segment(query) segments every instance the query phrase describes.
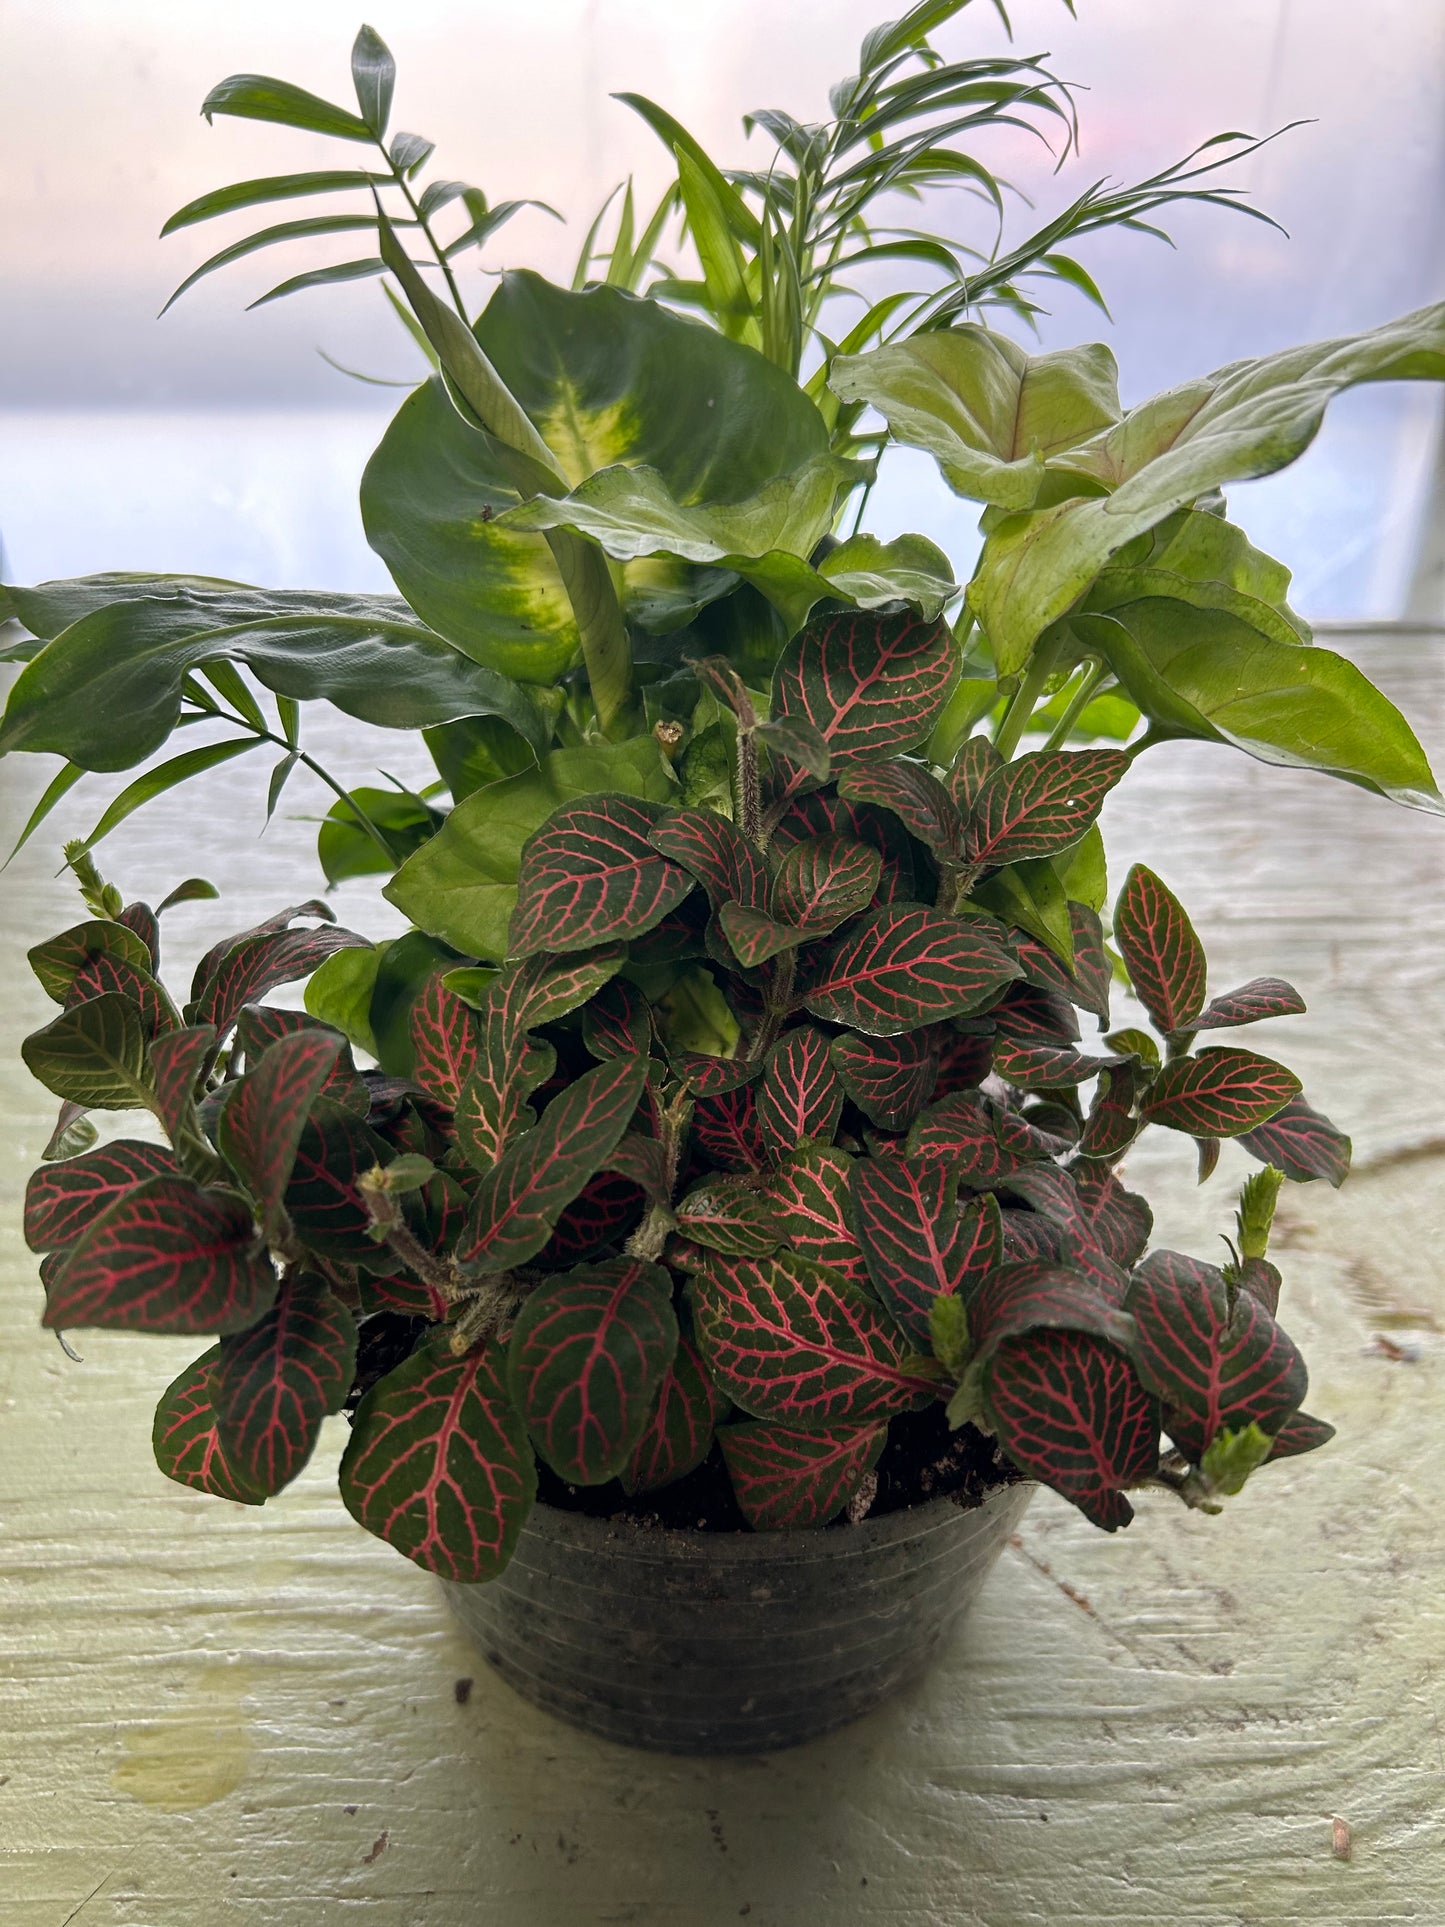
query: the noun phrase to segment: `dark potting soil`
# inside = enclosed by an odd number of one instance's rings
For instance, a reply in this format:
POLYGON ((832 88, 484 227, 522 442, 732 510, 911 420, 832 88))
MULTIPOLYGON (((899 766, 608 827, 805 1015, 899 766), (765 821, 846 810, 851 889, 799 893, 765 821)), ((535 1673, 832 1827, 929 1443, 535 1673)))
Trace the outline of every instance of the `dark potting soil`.
MULTIPOLYGON (((877 1489, 864 1517, 876 1517, 949 1494, 965 1506, 979 1503, 995 1489, 1016 1482, 1021 1475, 997 1451, 993 1442, 970 1425, 951 1431, 940 1402, 922 1412, 895 1417, 876 1469, 877 1489)), ((656 1529, 743 1532, 750 1529, 735 1500, 720 1448, 715 1445, 703 1465, 670 1486, 629 1497, 617 1481, 590 1487, 573 1486, 539 1463, 538 1499, 556 1508, 656 1529)), ((841 1514, 829 1529, 846 1528, 849 1519, 841 1514)))

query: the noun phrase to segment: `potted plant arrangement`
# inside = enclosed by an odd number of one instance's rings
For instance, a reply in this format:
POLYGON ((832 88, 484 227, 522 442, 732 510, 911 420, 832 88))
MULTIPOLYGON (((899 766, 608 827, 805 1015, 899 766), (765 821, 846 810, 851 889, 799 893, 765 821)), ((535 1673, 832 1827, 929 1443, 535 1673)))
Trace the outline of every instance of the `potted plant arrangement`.
POLYGON ((86 915, 30 955, 58 1014, 24 1043, 25 1062, 63 1107, 24 1207, 52 1326, 192 1334, 209 1345, 160 1398, 153 1441, 163 1471, 197 1490, 260 1505, 305 1466, 327 1414, 351 1414, 340 1493, 358 1523, 442 1579, 491 1660, 533 1698, 594 1729, 654 1747, 761 1750, 825 1730, 863 1711, 935 1652, 1041 1482, 1114 1532, 1145 1487, 1213 1512, 1268 1462, 1324 1443, 1266 1249, 1279 1185, 1345 1177, 1349 1140, 1235 1032, 1304 1005, 1279 978, 1220 987, 1174 889, 1138 864, 1110 891, 1098 813, 1141 753, 1197 738, 1438 811, 1437 787, 1405 719, 1289 609, 1288 574, 1227 520, 1222 487, 1285 467, 1310 443, 1330 396, 1359 381, 1445 377, 1445 310, 1219 370, 1124 412, 1107 347, 1031 354, 979 314, 1029 316, 1048 278, 1098 293, 1065 244, 1188 198, 1233 205, 1214 173, 1236 138, 1126 190, 1094 189, 1022 243, 981 248, 877 222, 883 197, 960 184, 1001 212, 1000 185, 960 139, 1000 121, 1074 134, 1070 96, 1038 59, 943 60, 929 37, 968 0, 929 0, 870 35, 824 126, 754 115, 777 151, 765 171, 725 173, 663 109, 626 97, 674 154, 677 177, 645 224, 627 193, 588 235, 573 289, 513 272, 473 318, 454 267, 517 210, 457 181, 420 182, 431 144, 388 128, 394 68, 369 28, 354 47, 355 112, 258 75, 223 81, 204 109, 324 132, 380 155, 368 167, 251 180, 193 201, 170 229, 268 202, 352 191, 359 211, 283 223, 224 249, 188 280, 273 242, 355 229, 376 253, 293 277, 270 293, 377 275, 434 367, 402 404, 364 476, 361 511, 398 596, 282 593, 182 577, 94 577, 5 592, 23 628, 0 747, 64 757, 24 834, 84 775, 144 764, 183 726, 212 738, 145 769, 68 852, 86 915), (98 873, 92 847, 143 802, 261 746, 277 749, 268 807, 303 763, 338 793, 319 840, 328 879, 378 872, 412 930, 374 945, 310 900, 210 949, 182 998, 162 986, 159 927, 169 903, 130 902, 98 873), (1207 1178, 1227 1137, 1255 1156, 1224 1265, 1150 1246, 1152 1213, 1118 1168, 1145 1128, 1188 1133, 1207 1178), (950 488, 983 510, 984 546, 966 585, 933 543, 861 530, 878 453, 888 439, 933 453, 950 488), (426 790, 345 789, 302 746, 305 703, 424 736, 438 779, 426 790), (938 285, 883 291, 834 339, 845 275, 904 266, 938 285), (90 1113, 131 1110, 160 1131, 99 1141, 90 1113), (1112 1028, 1111 993, 1124 987, 1149 1022, 1112 1028), (689 237, 695 276, 661 265, 689 237), (304 1011, 264 1001, 304 980, 304 1011))

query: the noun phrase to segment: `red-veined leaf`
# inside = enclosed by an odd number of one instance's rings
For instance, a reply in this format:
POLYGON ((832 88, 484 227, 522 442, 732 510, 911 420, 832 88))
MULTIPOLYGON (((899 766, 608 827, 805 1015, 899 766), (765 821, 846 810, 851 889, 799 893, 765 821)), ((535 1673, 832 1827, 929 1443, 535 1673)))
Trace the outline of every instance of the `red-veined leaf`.
POLYGON ((84 922, 30 949, 27 959, 47 995, 56 1003, 65 1004, 76 975, 101 956, 109 956, 149 976, 152 966, 151 954, 142 936, 117 920, 100 918, 84 922))
POLYGON ((496 1577, 509 1560, 536 1493, 536 1468, 531 1446, 506 1384, 504 1351, 497 1342, 461 1358, 452 1355, 446 1332, 437 1335, 378 1382, 360 1404, 340 1472, 341 1497, 359 1524, 423 1567, 455 1582, 478 1583, 496 1577))
POLYGON ((832 1062, 828 1038, 813 1026, 802 1026, 786 1032, 771 1049, 757 1094, 758 1118, 765 1142, 776 1156, 785 1156, 811 1143, 831 1144, 843 1102, 843 1091, 832 1062))
POLYGON ((148 970, 139 969, 127 960, 107 952, 100 952, 89 959, 72 978, 65 997, 66 1007, 112 992, 130 999, 140 1012, 147 1036, 153 1041, 157 1036, 179 1028, 177 1015, 165 992, 148 970))
POLYGON ((645 1061, 610 1059, 578 1079, 548 1105, 535 1128, 513 1143, 475 1189, 471 1213, 455 1254, 459 1263, 486 1272, 505 1270, 533 1256, 548 1240, 561 1212, 605 1162, 622 1137, 640 1099, 645 1081, 645 1061))
MULTIPOLYGON (((236 1045, 250 1070, 263 1052, 281 1038, 305 1030, 341 1038, 343 1034, 305 1012, 252 1003, 244 1007, 237 1020, 236 1045)), ((359 1117, 366 1117, 371 1104, 366 1082, 357 1072, 348 1044, 340 1053, 319 1094, 359 1117)), ((158 1061, 158 1054, 153 1048, 153 1061, 158 1061)), ((158 1090, 161 1076, 157 1068, 158 1090)))
POLYGON ((1104 1341, 1080 1330, 1049 1329, 1001 1342, 982 1375, 985 1415, 1005 1452, 1026 1475, 1041 1480, 1073 1502, 1093 1523, 1110 1532, 1128 1524, 1134 1511, 1121 1490, 1149 1476, 1159 1463, 1159 1407, 1140 1384, 1127 1358, 1104 1341))
POLYGON ((199 1082, 217 1038, 213 1026, 197 1026, 170 1032, 152 1042, 151 1055, 157 1113, 172 1143, 185 1133, 192 1116, 192 1108, 199 1095, 199 1082))
POLYGON ((419 1087, 448 1108, 455 1111, 463 1086, 477 1063, 481 1042, 481 1024, 475 1012, 452 990, 446 986, 440 973, 431 976, 413 1001, 407 1021, 413 1050, 412 1079, 419 1087))
POLYGON ((542 952, 587 949, 617 939, 631 938, 654 928, 694 887, 693 875, 655 850, 649 836, 662 815, 660 806, 618 795, 597 795, 560 807, 528 838, 522 852, 517 901, 509 928, 509 956, 523 958, 542 952))
POLYGON ((647 1055, 652 1039, 652 1020, 649 1006, 636 986, 620 978, 614 978, 597 992, 583 1008, 583 1041, 591 1055, 598 1059, 647 1055))
POLYGON ((957 1204, 958 1170, 946 1160, 886 1155, 859 1160, 853 1167, 852 1182, 859 1234, 871 1278, 881 1300, 905 1332, 926 1348, 930 1343, 932 1306, 938 1297, 956 1295, 966 1303, 1002 1258, 1002 1233, 998 1204, 992 1197, 977 1198, 960 1210, 957 1204))
POLYGON ((160 939, 158 913, 145 902, 138 901, 123 907, 116 920, 131 930, 142 939, 149 955, 148 968, 153 976, 158 976, 160 964, 160 939))
POLYGON ((22 1041, 21 1055, 32 1075, 55 1095, 83 1109, 155 1109, 150 1043, 141 1013, 129 998, 110 992, 64 1010, 48 1024, 22 1041))
POLYGON ((665 1149, 659 1140, 628 1131, 608 1158, 605 1169, 624 1178, 636 1186, 652 1201, 664 1204, 670 1202, 665 1149))
POLYGON ((211 1380, 211 1395, 226 1460, 254 1490, 270 1497, 294 1479, 312 1454, 323 1418, 340 1410, 353 1382, 357 1337, 352 1316, 319 1278, 301 1277, 284 1284, 274 1306, 253 1330, 223 1340, 211 1380))
POLYGON ((1239 989, 1213 998, 1189 1026, 1193 1031, 1235 1027, 1270 1018, 1305 1013, 1306 1006, 1298 991, 1285 980, 1269 977, 1261 977, 1250 981, 1239 989))
POLYGON ((189 1365, 166 1390, 156 1408, 152 1436, 154 1456, 161 1471, 168 1477, 195 1490, 243 1504, 261 1505, 266 1495, 249 1484, 227 1456, 221 1442, 212 1397, 213 1378, 221 1357, 218 1345, 189 1365))
POLYGON ((1028 1161, 1029 1153, 1020 1154, 1000 1142, 996 1112, 980 1092, 965 1090, 936 1101, 921 1114, 908 1134, 909 1155, 924 1158, 946 1158, 954 1162, 961 1179, 979 1188, 999 1181, 1028 1161))
POLYGON ((717 916, 717 923, 726 938, 733 955, 744 968, 752 969, 784 951, 796 948, 808 940, 808 933, 800 928, 780 923, 769 915, 733 902, 722 904, 717 916))
POLYGON ((1220 1270, 1173 1252, 1155 1250, 1136 1270, 1126 1304, 1138 1327, 1135 1356, 1143 1382, 1164 1404, 1164 1427, 1181 1451, 1197 1465, 1219 1431, 1240 1429, 1253 1421, 1272 1434, 1302 1402, 1309 1384, 1301 1355, 1258 1298, 1246 1290, 1231 1294, 1220 1270))
POLYGON ((683 1337, 672 1364, 664 1374, 649 1419, 619 1478, 628 1494, 659 1489, 678 1480, 704 1462, 712 1445, 715 1427, 728 1408, 727 1401, 712 1383, 694 1346, 683 1337))
POLYGON ((244 1006, 274 988, 311 975, 328 957, 345 948, 372 948, 367 939, 330 925, 309 929, 287 929, 248 936, 227 950, 186 1012, 188 1024, 212 1024, 221 1036, 230 1030, 244 1006))
POLYGON ((1206 961, 1203 948, 1179 900, 1153 872, 1138 863, 1129 872, 1115 905, 1113 934, 1128 971, 1131 984, 1158 1029, 1165 1034, 1188 1029, 1205 1005, 1206 961))
POLYGON ((832 1038, 831 1049, 834 1065, 848 1098, 880 1129, 897 1132, 907 1130, 933 1092, 939 1070, 936 1037, 924 1029, 889 1038, 873 1038, 846 1033, 832 1038))
POLYGON ((1349 1172, 1352 1154, 1351 1139, 1300 1097, 1293 1098, 1265 1123, 1243 1134, 1238 1141, 1256 1160, 1279 1167, 1292 1181, 1303 1182, 1323 1178, 1338 1189, 1349 1172))
MULTIPOLYGON (((1004 1256, 1008 1263, 1034 1264, 1061 1268, 1074 1261, 1075 1247, 1064 1228, 1053 1220, 1028 1209, 1009 1207, 1001 1211, 1004 1256)), ((1121 1299, 1127 1287, 1127 1277, 1119 1281, 1115 1295, 1121 1299)))
POLYGON ((875 894, 879 902, 912 902, 919 892, 912 842, 900 822, 887 811, 830 794, 815 792, 792 800, 784 811, 770 845, 779 854, 837 832, 876 849, 883 865, 875 894))
POLYGON ((772 909, 778 920, 815 936, 827 934, 870 902, 878 888, 882 870, 882 856, 872 845, 838 832, 792 845, 782 856, 772 883, 772 909))
MULTIPOLYGON (((1013 1246, 1027 1245, 1030 1255, 1047 1253, 1083 1272, 1092 1288, 1117 1305, 1121 1306, 1128 1287, 1127 1271, 1105 1246, 1102 1235, 1086 1206, 1074 1173, 1043 1161, 1012 1174, 1006 1182, 1010 1192, 1026 1200, 1040 1216, 1064 1235, 1061 1242, 1052 1241, 1026 1218, 1015 1212, 1008 1213, 1008 1227, 1013 1246), (1038 1242, 1028 1243, 1031 1230, 1038 1242)), ((1130 1248, 1129 1264, 1139 1255, 1153 1222, 1148 1206, 1137 1248, 1130 1248)), ((1104 1229, 1112 1242, 1118 1242, 1118 1229, 1107 1222, 1104 1229)), ((1090 1191, 1091 1200, 1102 1203, 1097 1190, 1090 1191)), ((1117 1187, 1120 1200, 1132 1196, 1117 1187)))
POLYGON ((1070 1044, 1078 1040, 1080 1033, 1077 1017, 1068 998, 1055 990, 1025 981, 1011 986, 988 1014, 999 1034, 1022 1043, 1070 1044))
POLYGON ((193 974, 190 994, 192 1003, 198 1001, 232 950, 239 945, 252 939, 287 930, 296 920, 302 918, 335 924, 335 913, 324 900, 313 899, 280 911, 244 932, 223 938, 202 957, 193 974))
POLYGON ((688 871, 703 886, 716 906, 730 901, 761 912, 768 908, 768 874, 759 856, 730 820, 714 812, 700 809, 684 808, 667 812, 649 833, 653 849, 688 871))
POLYGON ((147 1331, 174 1334, 227 1334, 246 1329, 265 1313, 277 1293, 276 1277, 244 1201, 231 1191, 201 1188, 180 1177, 162 1176, 143 1180, 119 1200, 75 1245, 53 1287, 43 1320, 46 1327, 147 1331))
POLYGON ((714 1381, 748 1414, 809 1426, 876 1420, 919 1407, 937 1394, 935 1385, 909 1353, 902 1335, 875 1303, 859 1289, 832 1280, 789 1253, 754 1259, 705 1253, 690 1286, 699 1350, 714 1381))
POLYGON ((1144 1121, 1201 1136, 1233 1137, 1252 1130, 1268 1121, 1301 1091, 1299 1079, 1282 1065, 1248 1050, 1229 1047, 1207 1047, 1194 1056, 1181 1058, 1162 1068, 1145 1098, 1141 1113, 1144 1121))
POLYGON ((1104 1296, 1081 1273, 1055 1263, 1034 1260, 998 1266, 984 1279, 969 1307, 969 1331, 975 1357, 985 1360, 1006 1340, 1044 1329, 1062 1329, 1090 1333, 1126 1350, 1134 1337, 1133 1322, 1117 1303, 1104 1296))
POLYGON ((524 1300, 513 1327, 508 1354, 508 1383, 540 1454, 562 1478, 578 1484, 599 1484, 616 1475, 627 1463, 649 1419, 656 1394, 675 1355, 679 1337, 669 1274, 660 1267, 631 1257, 575 1269, 538 1288, 524 1300))
POLYGON ((1095 1058, 1062 1045, 1042 1042, 1025 1042, 1001 1034, 995 1040, 993 1050, 993 1068, 1010 1084, 1027 1091, 1048 1091, 1075 1087, 1092 1079, 1109 1066, 1112 1060, 1095 1058))
POLYGON ((756 1079, 761 1074, 761 1066, 757 1061, 744 1058, 724 1059, 697 1053, 682 1052, 673 1058, 672 1067, 677 1076, 694 1095, 701 1097, 720 1095, 734 1090, 756 1079))
POLYGON ((1134 1112, 1135 1101, 1148 1079, 1137 1060, 1126 1060, 1101 1073, 1079 1145, 1080 1154, 1085 1158, 1110 1159, 1119 1157, 1133 1142, 1142 1127, 1134 1112))
POLYGON ((1272 1317, 1277 1312, 1283 1281, 1279 1270, 1265 1258, 1250 1258, 1242 1261, 1236 1268, 1236 1282, 1241 1290, 1250 1292, 1272 1317))
POLYGON ((843 797, 876 804, 890 810, 916 838, 941 858, 956 858, 961 854, 964 826, 962 814, 946 788, 922 764, 901 760, 851 766, 840 777, 837 790, 843 797))
POLYGON ((696 1145, 715 1166, 728 1172, 759 1172, 765 1168, 766 1156, 753 1086, 744 1085, 715 1095, 699 1098, 694 1107, 692 1129, 696 1145))
POLYGON ((831 755, 828 745, 818 730, 800 717, 765 721, 754 728, 754 738, 765 745, 771 754, 795 765, 818 783, 827 781, 831 768, 831 755))
MULTIPOLYGON (((608 1168, 596 1173, 560 1214, 551 1235, 533 1262, 542 1269, 557 1269, 600 1254, 605 1248, 620 1246, 642 1217, 649 1191, 633 1172, 622 1172, 608 1168)), ((608 1160, 615 1163, 622 1148, 620 1144, 608 1160)), ((633 1144, 653 1142, 632 1136, 633 1144)))
POLYGON ((870 1290, 869 1274, 857 1231, 851 1185, 853 1161, 847 1153, 833 1148, 803 1151, 783 1161, 768 1183, 767 1194, 781 1227, 784 1249, 799 1259, 823 1268, 860 1290, 870 1290))
POLYGON ((747 1421, 722 1427, 718 1435, 738 1505, 754 1530, 805 1529, 824 1525, 847 1505, 877 1462, 886 1439, 887 1423, 805 1430, 768 1421, 747 1421))
POLYGON ((937 1035, 940 1040, 937 1047, 937 1073, 933 1093, 940 1099, 955 1093, 976 1090, 992 1072, 993 1033, 984 1029, 974 1033, 962 1032, 952 1027, 944 1027, 937 1035))
POLYGON ((271 1241, 279 1242, 285 1230, 284 1198, 310 1109, 335 1066, 345 1040, 336 1032, 309 1028, 295 1031, 271 1044, 229 1097, 217 1126, 217 1147, 257 1201, 271 1241))
POLYGON ((179 1175, 170 1151, 149 1143, 121 1139, 99 1147, 74 1158, 42 1166, 31 1174, 26 1190, 23 1225, 25 1241, 32 1251, 43 1252, 73 1245, 105 1211, 139 1183, 154 1177, 179 1175))
POLYGON ((285 1210, 302 1242, 313 1251, 337 1262, 379 1270, 385 1261, 383 1250, 369 1236, 371 1218, 359 1188, 359 1180, 374 1168, 389 1163, 392 1153, 386 1142, 360 1118, 323 1098, 316 1099, 302 1130, 284 1197, 285 1210))
POLYGON ((1289 1417, 1275 1434, 1271 1460, 1297 1455, 1317 1449, 1327 1443, 1337 1434, 1335 1427, 1300 1410, 1289 1417))
POLYGON ((375 1277, 363 1272, 358 1274, 356 1287, 361 1315, 367 1315, 379 1311, 394 1311, 409 1317, 423 1317, 435 1323, 445 1318, 448 1307, 439 1293, 408 1273, 399 1272, 383 1277, 375 1277))
POLYGON ((938 911, 920 906, 894 905, 876 909, 859 919, 825 957, 804 994, 805 1006, 816 1015, 871 1035, 892 1035, 983 1007, 1005 984, 1022 974, 1011 955, 977 928, 938 911))
POLYGON ((86 1114, 84 1106, 66 1101, 61 1107, 51 1134, 41 1154, 43 1161, 54 1161, 70 1158, 93 1146, 98 1136, 96 1127, 86 1114))
POLYGON ((1143 1253, 1153 1228, 1153 1212, 1144 1196, 1127 1190, 1108 1168, 1084 1162, 1074 1166, 1070 1173, 1080 1204, 1093 1235, 1103 1253, 1121 1267, 1131 1268, 1143 1253))
POLYGON ((950 792, 957 807, 965 819, 970 815, 986 783, 1005 767, 1003 759, 987 736, 976 735, 969 738, 959 750, 948 779, 950 792))
POLYGON ((1108 1025, 1113 978, 1112 966, 1104 941, 1101 921, 1097 913, 1081 903, 1070 902, 1068 906, 1073 956, 1072 971, 1038 939, 1021 932, 1013 939, 1026 981, 1032 985, 1061 992, 1071 1002, 1097 1017, 1101 1029, 1108 1025))
POLYGON ((768 1192, 758 1190, 746 1179, 711 1177, 694 1187, 678 1205, 675 1213, 678 1230, 698 1244, 734 1255, 769 1255, 783 1241, 785 1226, 781 1210, 768 1192))
POLYGON ((967 823, 967 854, 974 864, 989 866, 1054 855, 1079 842, 1098 816, 1104 797, 1130 766, 1127 752, 1107 750, 1030 751, 994 772, 982 786, 967 823))

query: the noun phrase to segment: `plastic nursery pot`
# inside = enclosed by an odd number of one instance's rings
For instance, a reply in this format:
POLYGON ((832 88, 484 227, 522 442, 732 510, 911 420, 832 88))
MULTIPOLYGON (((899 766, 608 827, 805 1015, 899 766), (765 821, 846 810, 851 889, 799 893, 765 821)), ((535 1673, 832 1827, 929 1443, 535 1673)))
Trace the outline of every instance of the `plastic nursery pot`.
POLYGON ((821 1531, 747 1534, 658 1529, 536 1505, 505 1573, 485 1585, 444 1584, 450 1604, 489 1662, 525 1698, 577 1726, 626 1744, 675 1753, 760 1753, 790 1746, 840 1727, 873 1709, 934 1662, 974 1599, 1037 1488, 1022 1482, 995 1488, 983 1502, 964 1508, 946 1496, 849 1527, 821 1531))

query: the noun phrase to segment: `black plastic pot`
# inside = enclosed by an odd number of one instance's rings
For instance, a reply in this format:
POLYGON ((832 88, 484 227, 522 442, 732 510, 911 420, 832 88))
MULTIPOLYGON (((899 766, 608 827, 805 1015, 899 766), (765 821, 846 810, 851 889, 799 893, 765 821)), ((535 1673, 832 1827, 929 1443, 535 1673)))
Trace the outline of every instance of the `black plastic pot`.
POLYGON ((964 1509, 947 1497, 845 1528, 817 1532, 738 1534, 652 1529, 537 1505, 504 1574, 486 1585, 446 1584, 450 1604, 491 1665, 526 1698, 573 1724, 625 1744, 678 1753, 760 1753, 789 1746, 839 1727, 873 1709, 934 1660, 971 1604, 1037 1488, 1020 1483, 998 1488, 981 1504, 964 1509))

